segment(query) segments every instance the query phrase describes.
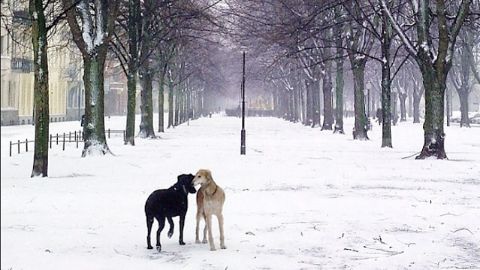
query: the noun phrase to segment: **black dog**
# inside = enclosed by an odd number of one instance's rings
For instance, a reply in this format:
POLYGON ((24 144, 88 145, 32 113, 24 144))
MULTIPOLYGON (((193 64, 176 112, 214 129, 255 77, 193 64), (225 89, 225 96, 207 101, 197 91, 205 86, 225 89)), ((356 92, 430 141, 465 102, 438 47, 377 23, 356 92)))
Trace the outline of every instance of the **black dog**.
POLYGON ((192 181, 195 177, 191 174, 182 174, 177 177, 178 182, 168 189, 162 189, 154 191, 148 198, 145 205, 145 210, 148 234, 147 235, 147 248, 152 249, 150 238, 151 231, 154 219, 155 217, 159 224, 156 236, 156 246, 158 251, 161 251, 160 234, 165 225, 165 219, 166 217, 170 225, 168 233, 169 238, 173 235, 174 223, 171 217, 180 216, 180 228, 179 245, 186 245, 183 241, 183 232, 185 220, 185 216, 188 209, 188 193, 197 193, 192 181))

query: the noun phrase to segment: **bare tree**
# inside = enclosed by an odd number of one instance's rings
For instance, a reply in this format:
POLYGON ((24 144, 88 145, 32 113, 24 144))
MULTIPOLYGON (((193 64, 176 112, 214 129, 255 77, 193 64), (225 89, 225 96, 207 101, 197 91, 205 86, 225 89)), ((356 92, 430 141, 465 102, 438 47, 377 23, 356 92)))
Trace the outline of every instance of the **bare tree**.
POLYGON ((79 0, 77 4, 70 0, 62 0, 65 7, 76 6, 68 10, 67 15, 67 19, 73 38, 83 57, 84 68, 85 106, 85 111, 84 138, 85 142, 82 157, 98 154, 105 154, 110 152, 106 141, 104 119, 104 74, 105 62, 110 41, 116 18, 118 7, 118 1, 110 0, 79 0))
POLYGON ((127 114, 126 121, 125 144, 135 145, 135 121, 136 99, 136 89, 138 73, 138 69, 140 64, 139 53, 139 48, 141 47, 142 35, 141 4, 141 0, 128 0, 127 5, 123 1, 119 9, 119 15, 116 21, 117 26, 115 30, 111 48, 120 63, 123 70, 127 77, 127 114))
POLYGON ((336 52, 336 61, 335 59, 336 67, 336 76, 335 91, 336 95, 335 108, 335 124, 334 133, 344 134, 343 123, 343 111, 344 95, 343 91, 344 87, 344 74, 343 67, 344 69, 343 44, 343 27, 341 23, 343 14, 342 6, 338 5, 340 6, 335 7, 335 24, 333 28, 335 40, 336 52))
POLYGON ((416 159, 422 159, 433 156, 439 159, 443 159, 447 157, 445 152, 444 143, 445 139, 444 126, 444 99, 447 76, 451 66, 456 40, 462 26, 468 14, 471 0, 462 0, 460 4, 450 3, 447 8, 445 0, 438 0, 434 1, 420 0, 411 1, 411 17, 415 25, 416 35, 416 43, 410 38, 406 31, 392 15, 392 13, 385 0, 380 0, 385 13, 386 13, 393 27, 400 37, 408 52, 419 66, 422 74, 425 91, 425 109, 424 136, 424 144, 420 154, 416 159), (436 34, 438 37, 438 42, 434 42, 436 34), (436 33, 431 29, 436 27, 436 33), (454 16, 453 14, 454 7, 456 11, 454 16), (454 19, 449 19, 452 15, 454 19))
POLYGON ((460 121, 460 127, 470 127, 470 120, 468 115, 469 111, 469 95, 473 88, 472 88, 476 74, 476 69, 472 68, 475 64, 475 58, 472 52, 475 43, 479 41, 479 37, 475 30, 471 30, 465 27, 465 31, 461 31, 459 34, 459 45, 454 58, 452 66, 452 71, 449 75, 451 83, 456 90, 460 101, 460 110, 461 114, 460 121))
POLYGON ((366 16, 362 12, 360 4, 357 1, 353 0, 346 3, 345 8, 354 19, 347 24, 347 31, 346 44, 348 57, 350 61, 353 73, 354 87, 354 98, 355 124, 353 134, 354 139, 363 140, 368 140, 367 129, 368 124, 365 112, 365 96, 364 91, 365 83, 364 79, 365 73, 365 67, 369 58, 367 57, 373 46, 374 40, 371 34, 364 26, 367 22, 366 16))
POLYGON ((44 4, 42 0, 29 0, 29 11, 32 24, 32 39, 34 58, 34 110, 35 132, 35 143, 33 167, 31 177, 39 176, 48 177, 48 147, 49 125, 49 91, 48 68, 47 49, 48 43, 47 34, 48 30, 46 21, 44 4))

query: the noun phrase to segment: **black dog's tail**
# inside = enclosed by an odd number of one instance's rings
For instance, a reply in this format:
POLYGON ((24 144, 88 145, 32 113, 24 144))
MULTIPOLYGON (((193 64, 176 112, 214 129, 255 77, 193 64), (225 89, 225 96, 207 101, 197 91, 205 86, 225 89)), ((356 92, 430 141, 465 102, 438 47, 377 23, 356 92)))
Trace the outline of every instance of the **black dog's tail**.
POLYGON ((169 230, 167 236, 168 234, 169 239, 170 238, 173 236, 174 230, 174 223, 172 219, 172 217, 167 217, 168 222, 170 226, 169 230))

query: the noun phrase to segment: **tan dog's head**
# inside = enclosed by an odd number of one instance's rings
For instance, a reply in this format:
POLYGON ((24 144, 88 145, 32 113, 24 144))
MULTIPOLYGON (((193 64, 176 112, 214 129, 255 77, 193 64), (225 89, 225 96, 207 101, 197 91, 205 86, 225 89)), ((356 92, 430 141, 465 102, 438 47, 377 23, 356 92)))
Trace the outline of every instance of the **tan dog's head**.
POLYGON ((213 179, 210 170, 202 169, 200 169, 196 174, 193 181, 193 185, 204 185, 209 184, 213 179))

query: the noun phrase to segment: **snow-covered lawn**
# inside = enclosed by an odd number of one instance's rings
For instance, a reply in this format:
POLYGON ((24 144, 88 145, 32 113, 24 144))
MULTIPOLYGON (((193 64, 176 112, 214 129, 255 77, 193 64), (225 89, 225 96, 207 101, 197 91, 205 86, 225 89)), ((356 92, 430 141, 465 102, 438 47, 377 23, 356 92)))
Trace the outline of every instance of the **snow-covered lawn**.
MULTIPOLYGON (((58 145, 50 152, 49 179, 31 179, 32 152, 8 156, 8 140, 33 139, 33 126, 1 127, 1 269, 229 269, 480 269, 480 127, 462 128, 455 126, 446 128, 446 149, 449 160, 414 160, 412 155, 421 149, 423 138, 422 124, 401 123, 393 129, 393 149, 381 149, 381 130, 377 124, 369 134, 371 141, 353 141, 351 135, 352 119, 346 119, 346 135, 338 135, 273 118, 247 118, 247 156, 240 156, 240 119, 217 116, 201 119, 169 130, 156 140, 136 138, 136 147, 123 146, 121 137, 112 137, 108 144, 116 156, 80 158, 81 149, 70 143, 64 152, 58 145), (185 225, 185 246, 178 246, 178 217, 173 238, 166 238, 166 228, 161 235, 163 251, 146 250, 146 227, 143 207, 147 197, 154 189, 170 187, 180 173, 194 173, 201 168, 211 169, 216 182, 226 190, 226 201, 224 211, 227 249, 211 252, 206 245, 194 243, 195 215, 196 206, 194 196, 189 197, 190 206, 185 225)), ((51 133, 79 130, 79 122, 51 124, 51 133)), ((124 129, 125 117, 113 117, 106 121, 107 128, 124 129)), ((217 222, 213 232, 219 248, 217 222)))

